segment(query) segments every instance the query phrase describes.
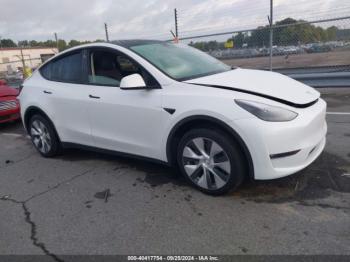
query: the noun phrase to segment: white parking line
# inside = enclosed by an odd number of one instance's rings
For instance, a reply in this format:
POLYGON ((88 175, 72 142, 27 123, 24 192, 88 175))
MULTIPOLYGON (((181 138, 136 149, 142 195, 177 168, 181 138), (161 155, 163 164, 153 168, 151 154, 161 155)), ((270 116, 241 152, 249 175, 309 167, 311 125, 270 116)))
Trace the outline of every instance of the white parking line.
POLYGON ((350 112, 327 112, 328 115, 350 115, 350 112))

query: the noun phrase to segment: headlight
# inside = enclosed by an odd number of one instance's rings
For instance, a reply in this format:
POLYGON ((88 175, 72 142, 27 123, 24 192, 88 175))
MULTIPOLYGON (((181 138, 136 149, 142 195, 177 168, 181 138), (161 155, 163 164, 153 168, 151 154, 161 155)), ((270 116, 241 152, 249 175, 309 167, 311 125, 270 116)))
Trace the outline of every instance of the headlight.
POLYGON ((297 113, 289 110, 278 107, 265 104, 258 102, 251 101, 245 100, 235 100, 236 104, 237 104, 244 109, 259 118, 265 121, 275 122, 290 121, 296 118, 298 115, 297 113))

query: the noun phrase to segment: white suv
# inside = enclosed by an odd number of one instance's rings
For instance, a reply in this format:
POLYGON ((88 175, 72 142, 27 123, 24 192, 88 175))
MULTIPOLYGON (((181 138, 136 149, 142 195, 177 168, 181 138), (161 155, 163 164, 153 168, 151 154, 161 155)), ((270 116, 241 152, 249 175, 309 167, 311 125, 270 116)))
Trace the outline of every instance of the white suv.
POLYGON ((317 158, 324 148, 327 126, 325 121, 326 103, 320 98, 320 94, 312 88, 280 74, 265 71, 251 70, 230 67, 204 53, 185 45, 149 40, 128 40, 109 43, 99 43, 80 46, 61 53, 45 63, 24 84, 19 97, 23 122, 37 150, 45 157, 53 157, 63 148, 80 147, 101 150, 150 159, 177 166, 188 181, 204 192, 211 194, 221 194, 237 187, 245 177, 260 179, 274 179, 294 173, 306 167, 317 158))

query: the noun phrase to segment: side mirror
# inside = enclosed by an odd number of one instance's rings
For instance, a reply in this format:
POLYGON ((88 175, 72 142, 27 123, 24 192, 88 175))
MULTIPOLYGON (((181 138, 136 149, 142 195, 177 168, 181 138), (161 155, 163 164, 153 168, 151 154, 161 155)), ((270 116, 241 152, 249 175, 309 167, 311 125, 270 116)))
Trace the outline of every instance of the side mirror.
POLYGON ((133 75, 129 75, 122 78, 120 84, 120 88, 125 90, 140 89, 147 89, 146 84, 144 80, 140 74, 131 74, 133 75))

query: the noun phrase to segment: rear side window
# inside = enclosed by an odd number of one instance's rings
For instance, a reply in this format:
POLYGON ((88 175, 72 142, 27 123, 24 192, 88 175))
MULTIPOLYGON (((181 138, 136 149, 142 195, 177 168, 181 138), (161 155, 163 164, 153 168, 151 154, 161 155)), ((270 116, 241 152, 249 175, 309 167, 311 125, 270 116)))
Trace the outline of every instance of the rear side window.
POLYGON ((42 67, 40 70, 40 72, 46 79, 54 81, 66 82, 75 83, 81 83, 82 81, 83 68, 82 63, 82 56, 81 52, 75 52, 77 53, 72 53, 61 58, 56 59, 42 67))

